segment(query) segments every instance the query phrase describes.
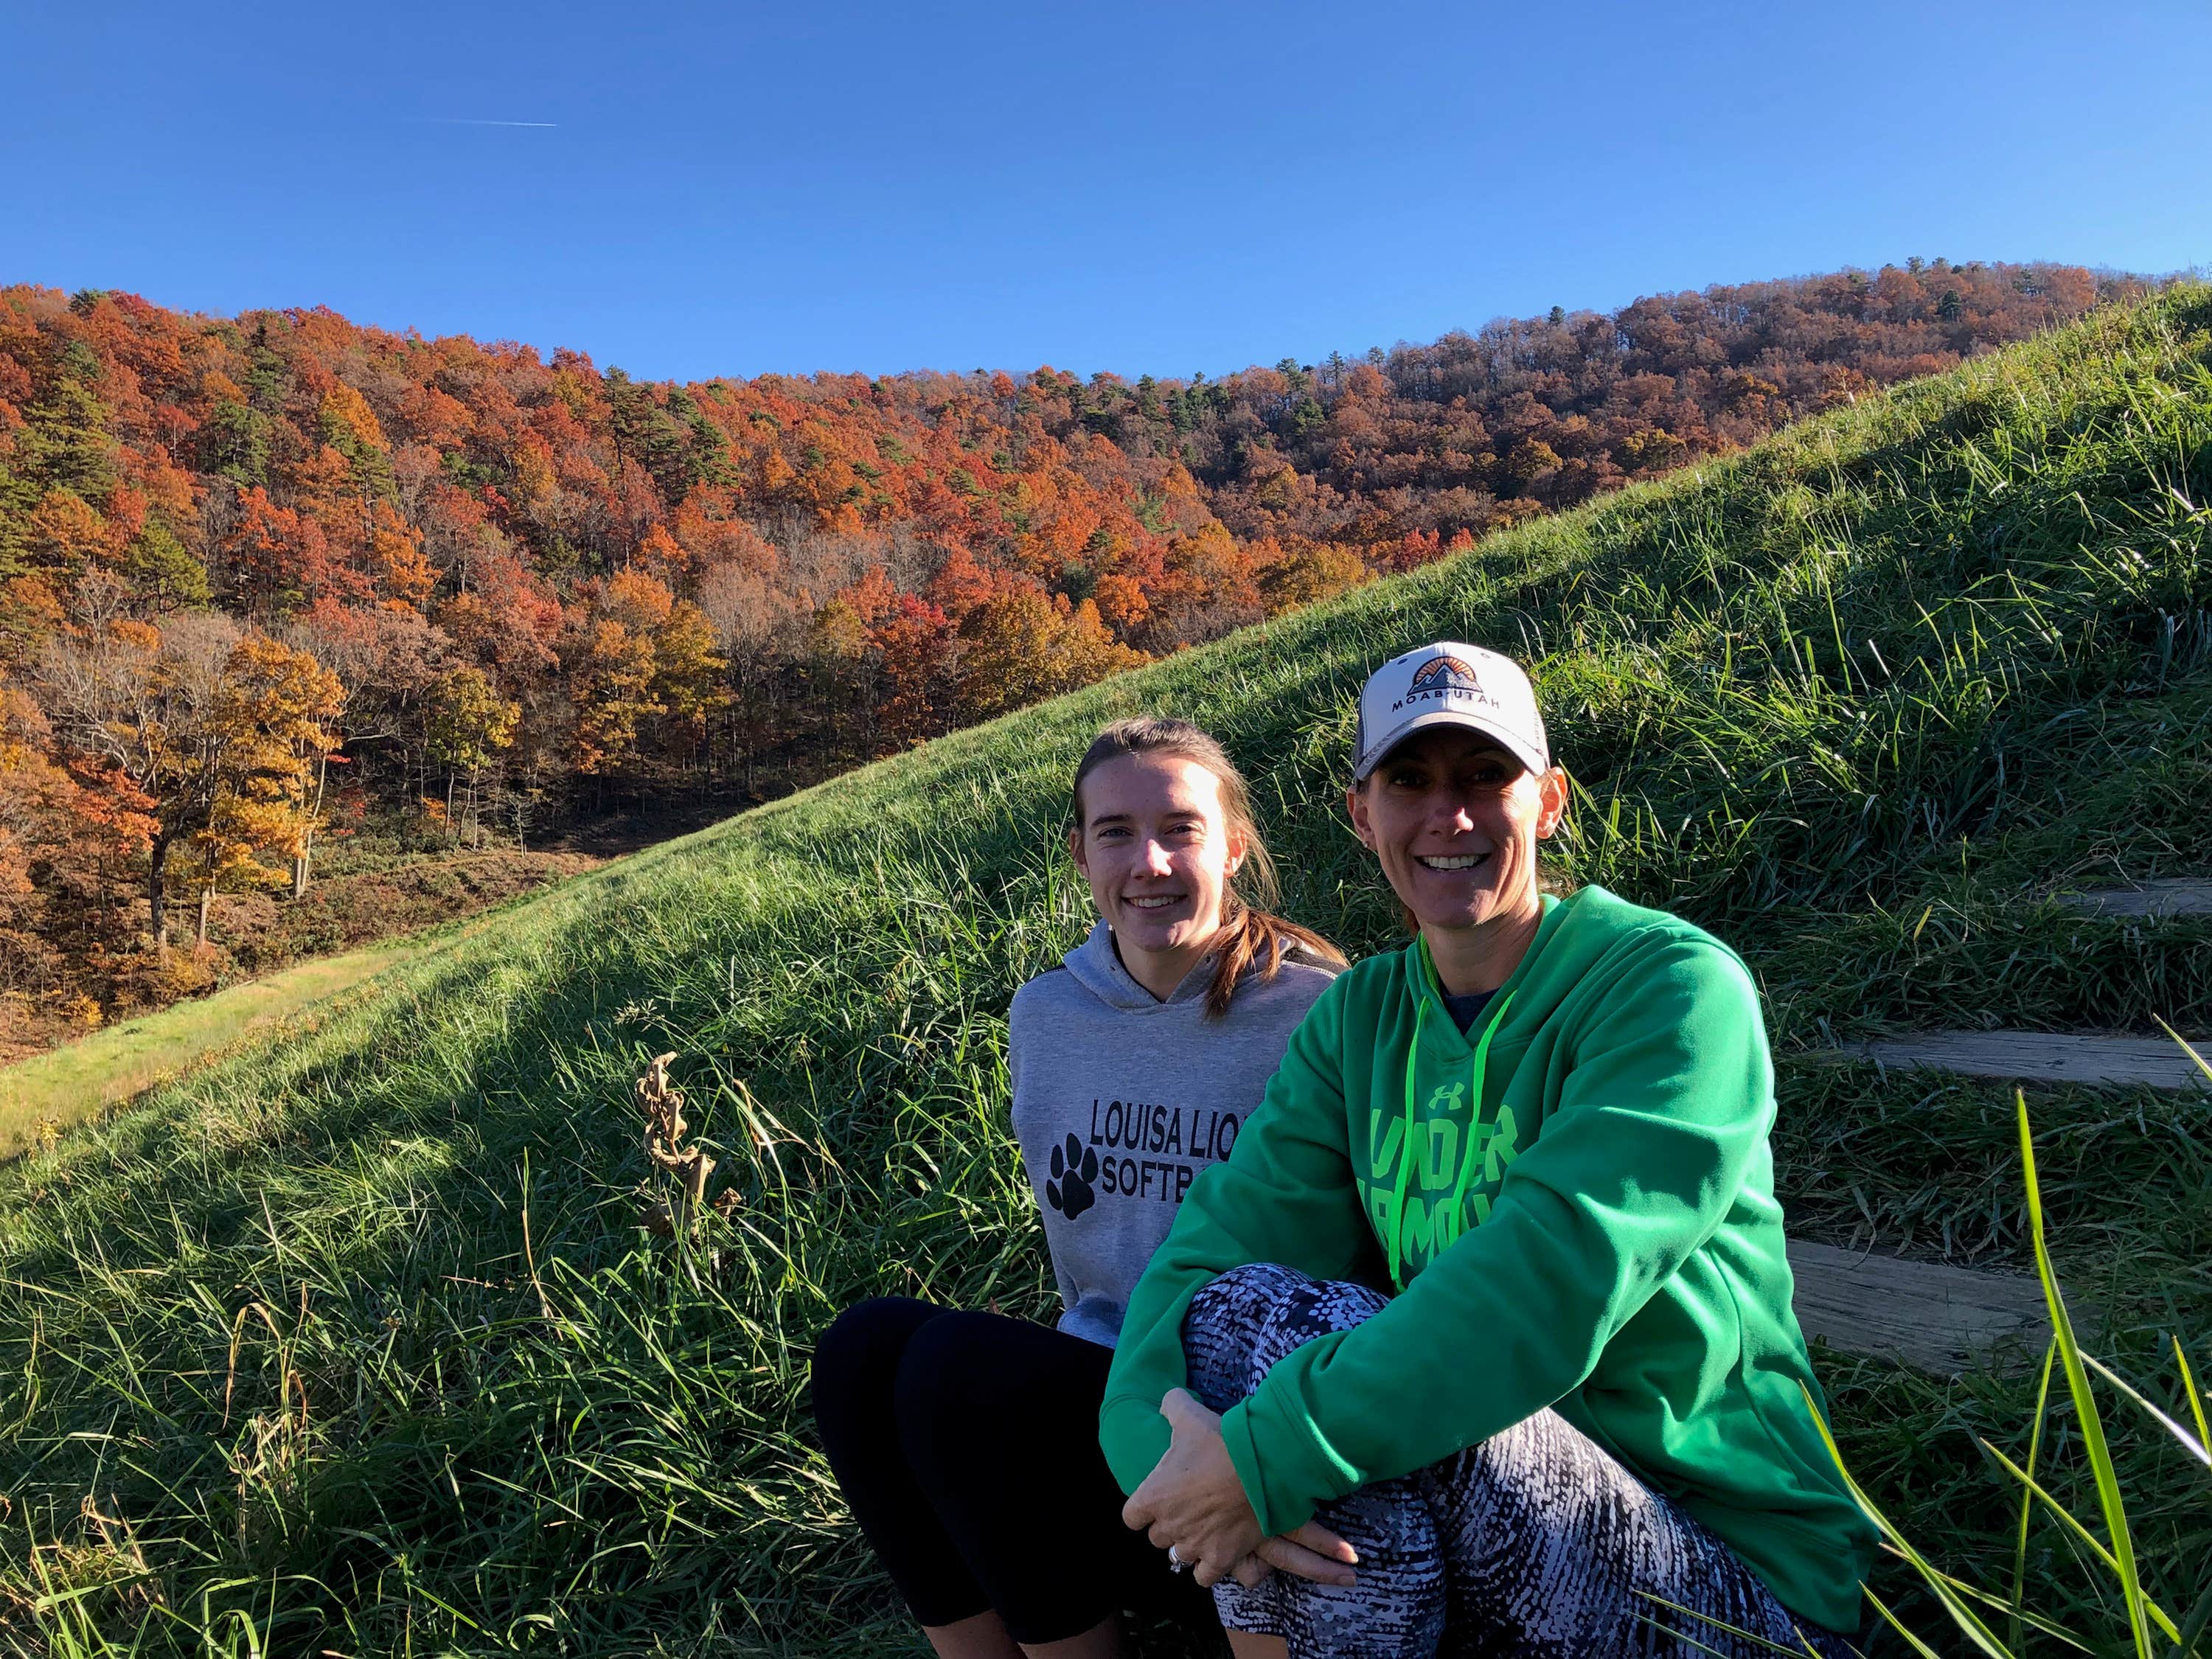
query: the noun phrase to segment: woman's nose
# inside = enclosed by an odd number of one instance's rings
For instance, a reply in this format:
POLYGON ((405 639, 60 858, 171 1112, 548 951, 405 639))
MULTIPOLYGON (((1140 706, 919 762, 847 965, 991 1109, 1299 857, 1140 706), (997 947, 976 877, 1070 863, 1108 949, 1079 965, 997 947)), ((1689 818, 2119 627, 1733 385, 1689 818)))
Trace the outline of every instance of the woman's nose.
POLYGON ((1145 850, 1145 868, 1148 873, 1163 876, 1172 873, 1172 864, 1168 850, 1157 842, 1147 842, 1145 850))

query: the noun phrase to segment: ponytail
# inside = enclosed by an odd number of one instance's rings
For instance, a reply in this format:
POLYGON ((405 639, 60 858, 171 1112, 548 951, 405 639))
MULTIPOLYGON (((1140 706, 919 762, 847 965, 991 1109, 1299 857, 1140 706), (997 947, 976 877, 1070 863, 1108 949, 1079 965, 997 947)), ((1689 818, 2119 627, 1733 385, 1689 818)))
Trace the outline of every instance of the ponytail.
POLYGON ((1076 770, 1070 798, 1073 826, 1079 834, 1083 824, 1082 784, 1090 773, 1108 761, 1127 755, 1161 754, 1190 761, 1211 773, 1219 784, 1226 829, 1245 846, 1244 856, 1224 897, 1223 921, 1203 1012, 1208 1019, 1223 1017, 1245 975, 1256 969, 1260 983, 1273 981, 1289 952, 1295 950, 1340 968, 1346 964, 1346 956, 1323 936, 1255 905, 1279 902, 1277 873, 1254 816, 1248 784, 1216 738, 1189 722, 1164 718, 1134 718, 1111 723, 1096 736, 1076 770))
POLYGON ((1221 933, 1224 941, 1218 950, 1205 1002, 1205 1017, 1214 1019, 1224 1016, 1244 974, 1256 967, 1260 983, 1274 980, 1284 960, 1294 948, 1336 967, 1347 965, 1344 954, 1322 935, 1271 913, 1251 907, 1231 894, 1221 933))

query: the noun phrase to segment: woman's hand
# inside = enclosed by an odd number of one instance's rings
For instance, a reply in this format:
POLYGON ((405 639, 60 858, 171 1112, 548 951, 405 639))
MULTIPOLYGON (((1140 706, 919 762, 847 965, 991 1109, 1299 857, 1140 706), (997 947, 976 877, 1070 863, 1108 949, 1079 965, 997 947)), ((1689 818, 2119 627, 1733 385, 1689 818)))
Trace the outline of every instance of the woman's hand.
POLYGON ((1358 1559, 1356 1550, 1348 1542, 1316 1522, 1309 1522, 1289 1533, 1264 1538, 1253 1557, 1240 1564, 1232 1575, 1248 1588, 1256 1585, 1270 1569, 1279 1569, 1317 1583, 1349 1587, 1357 1582, 1352 1568, 1358 1559))
POLYGON ((1130 1528, 1146 1530, 1152 1542, 1190 1564, 1197 1583, 1207 1587, 1231 1575, 1249 1586, 1269 1568, 1280 1568, 1322 1583, 1349 1584, 1357 1553, 1328 1529, 1310 1522, 1286 1536, 1264 1537, 1218 1431, 1220 1418, 1182 1389, 1170 1389, 1160 1404, 1171 1431, 1170 1448, 1125 1504, 1122 1519, 1130 1528))

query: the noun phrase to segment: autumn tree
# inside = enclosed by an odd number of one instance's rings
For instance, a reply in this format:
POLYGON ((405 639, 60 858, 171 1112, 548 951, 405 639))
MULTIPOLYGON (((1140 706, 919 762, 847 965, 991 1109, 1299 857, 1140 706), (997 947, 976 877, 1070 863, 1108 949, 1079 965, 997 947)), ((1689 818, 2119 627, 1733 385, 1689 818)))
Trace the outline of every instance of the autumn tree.
POLYGON ((984 605, 963 624, 957 684, 960 714, 964 720, 980 720, 1084 685, 1148 660, 1144 653, 1113 641, 1092 601, 1072 608, 1035 590, 1018 590, 984 605))
POLYGON ((659 665, 654 635, 672 613, 674 599, 663 583, 641 573, 624 571, 592 588, 575 615, 561 655, 574 715, 572 757, 577 772, 599 780, 627 771, 635 763, 642 723, 668 710, 655 695, 659 665))
POLYGON ((521 712, 520 705, 500 696, 490 678, 479 669, 465 665, 449 671, 436 682, 429 695, 427 736, 429 759, 447 769, 446 820, 458 836, 459 823, 465 821, 471 845, 480 842, 477 792, 483 774, 513 743, 521 712), (466 791, 460 819, 454 813, 455 778, 465 775, 466 791))
POLYGON ((33 860, 66 842, 69 811, 78 793, 73 781, 48 754, 51 735, 46 719, 26 690, 0 678, 0 992, 22 992, 50 984, 58 972, 52 940, 40 930, 37 893, 31 878, 33 860))
POLYGON ((218 775, 205 829, 245 855, 271 854, 302 870, 307 842, 318 817, 319 764, 339 741, 331 724, 345 703, 339 678, 310 653, 251 631, 237 642, 224 664, 213 711, 214 742, 210 763, 218 775))
POLYGON ((879 660, 888 690, 880 714, 884 732, 896 741, 916 741, 948 731, 959 707, 961 641, 951 619, 939 605, 909 593, 899 595, 867 630, 870 644, 879 660))
POLYGON ((181 617, 162 629, 118 614, 112 592, 95 589, 83 599, 75 630, 52 647, 43 665, 42 684, 62 741, 93 767, 106 769, 149 804, 151 827, 145 847, 149 928, 157 949, 167 945, 167 866, 172 851, 198 837, 223 837, 257 849, 295 854, 310 821, 304 798, 314 761, 337 741, 325 724, 342 702, 338 681, 309 655, 216 617, 181 617))
POLYGON ((1259 590, 1268 615, 1273 617, 1332 598, 1364 581, 1369 573, 1357 550, 1340 543, 1302 541, 1287 549, 1272 546, 1255 550, 1260 562, 1259 590))

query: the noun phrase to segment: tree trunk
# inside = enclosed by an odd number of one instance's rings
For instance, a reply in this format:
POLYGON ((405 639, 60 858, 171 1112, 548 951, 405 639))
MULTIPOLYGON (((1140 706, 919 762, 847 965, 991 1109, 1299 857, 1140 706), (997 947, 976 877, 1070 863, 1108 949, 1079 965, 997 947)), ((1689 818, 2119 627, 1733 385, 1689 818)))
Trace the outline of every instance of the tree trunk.
POLYGON ((211 886, 204 886, 200 894, 197 933, 197 944, 202 947, 207 944, 210 916, 214 890, 211 886))
POLYGON ((326 752, 319 761, 315 797, 302 837, 301 852, 293 861, 292 897, 296 900, 303 896, 308 886, 314 826, 319 818, 326 787, 328 757, 326 752))
POLYGON ((164 883, 165 866, 170 843, 167 836, 157 834, 151 842, 148 880, 150 928, 157 952, 167 950, 167 936, 164 883))

